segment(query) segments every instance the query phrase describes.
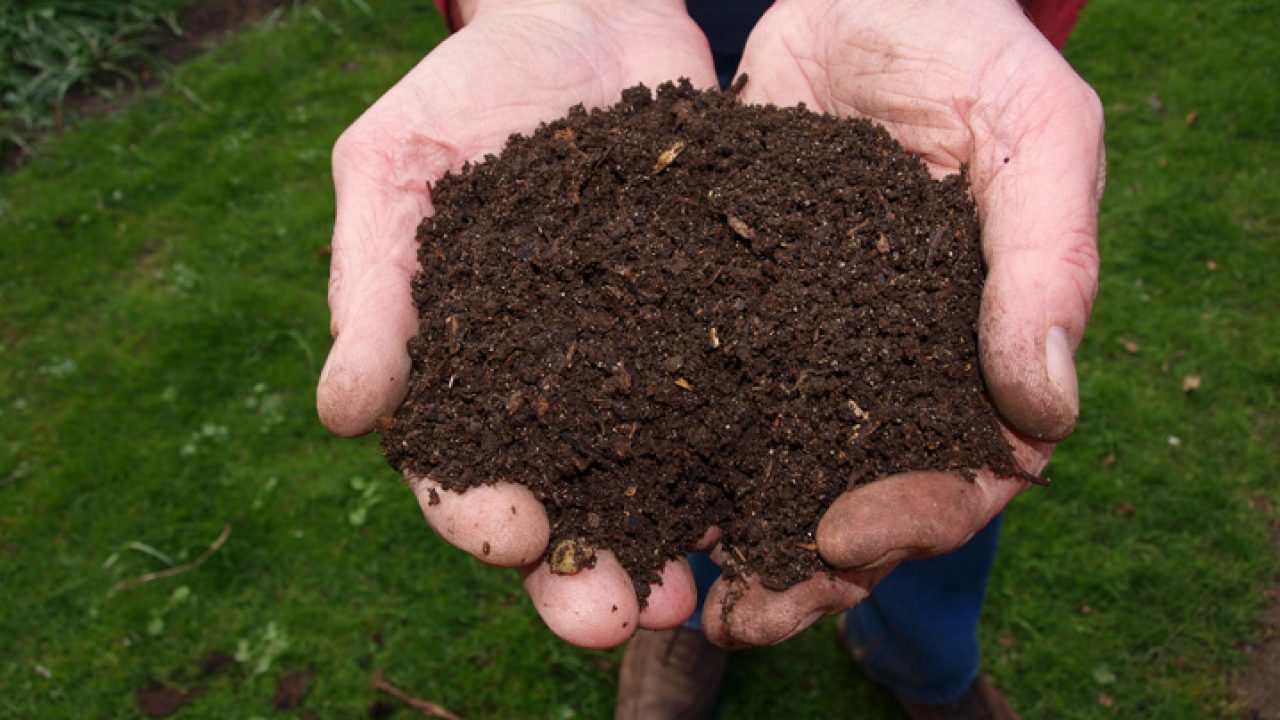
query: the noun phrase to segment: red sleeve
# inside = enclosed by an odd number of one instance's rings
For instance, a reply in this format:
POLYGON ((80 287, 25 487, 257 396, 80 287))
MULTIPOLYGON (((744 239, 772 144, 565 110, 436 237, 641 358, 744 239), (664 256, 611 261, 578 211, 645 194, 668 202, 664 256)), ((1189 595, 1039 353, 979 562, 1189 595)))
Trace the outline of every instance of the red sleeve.
POLYGON ((455 0, 435 0, 436 6, 445 21, 450 32, 457 32, 461 27, 461 20, 455 0))
POLYGON ((1060 49, 1065 45, 1069 36, 1077 21, 1080 12, 1088 0, 1021 0, 1022 6, 1033 23, 1054 46, 1060 49))

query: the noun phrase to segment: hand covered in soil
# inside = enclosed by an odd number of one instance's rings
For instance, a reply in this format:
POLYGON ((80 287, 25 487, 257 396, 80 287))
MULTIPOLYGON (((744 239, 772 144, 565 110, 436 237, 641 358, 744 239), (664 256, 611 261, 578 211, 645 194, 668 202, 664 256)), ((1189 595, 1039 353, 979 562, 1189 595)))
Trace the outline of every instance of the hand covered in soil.
MULTIPOLYGON (((1073 354, 1088 320, 1097 285, 1096 216, 1105 173, 1100 100, 1010 0, 910 0, 888 3, 877 0, 781 0, 764 17, 750 36, 740 70, 749 76, 744 101, 807 106, 842 116, 867 116, 885 125, 896 139, 927 162, 935 176, 951 175, 967 163, 979 211, 988 270, 978 330, 982 371, 1022 467, 1035 474, 1044 469, 1054 442, 1070 434, 1079 408, 1073 354)), ((841 496, 824 516, 816 536, 820 554, 839 571, 837 579, 819 577, 779 593, 752 584, 724 618, 718 608, 731 589, 723 583, 712 589, 704 619, 709 637, 723 645, 757 645, 783 641, 822 617, 857 605, 898 562, 946 553, 963 545, 1026 486, 1026 482, 979 473, 974 484, 945 473, 911 473, 883 479, 841 496)))
MULTIPOLYGON (((354 436, 371 431, 380 417, 393 413, 404 397, 410 364, 405 344, 417 329, 417 313, 410 300, 410 279, 417 267, 415 231, 422 218, 433 211, 428 184, 466 162, 500 150, 509 134, 529 131, 579 102, 591 107, 615 103, 621 90, 642 82, 652 87, 683 75, 701 87, 714 87, 715 77, 707 43, 678 0, 633 3, 610 0, 569 0, 534 2, 461 2, 465 28, 443 42, 370 108, 339 139, 332 154, 337 210, 333 237, 329 300, 334 343, 316 389, 318 412, 325 425, 337 435, 354 436)), ((429 478, 410 478, 429 523, 449 542, 490 564, 518 568, 533 602, 551 629, 571 643, 602 648, 622 643, 638 627, 674 627, 690 615, 695 601, 692 579, 684 562, 669 565, 643 613, 639 611, 632 583, 611 555, 602 552, 595 567, 573 576, 551 575, 542 559, 550 534, 544 508, 523 486, 502 482, 459 495, 443 491, 429 478)))

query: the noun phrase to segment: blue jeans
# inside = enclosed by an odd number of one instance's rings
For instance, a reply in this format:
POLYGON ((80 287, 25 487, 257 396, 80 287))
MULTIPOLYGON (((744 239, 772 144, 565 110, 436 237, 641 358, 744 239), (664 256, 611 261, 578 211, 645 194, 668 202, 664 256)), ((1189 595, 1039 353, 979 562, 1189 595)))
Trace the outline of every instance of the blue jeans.
POLYGON ((739 62, 746 39, 757 21, 773 2, 771 0, 687 0, 688 13, 697 23, 707 37, 715 64, 715 68, 722 88, 728 87, 739 62))
MULTIPOLYGON (((864 602, 846 613, 846 642, 870 678, 913 702, 942 705, 959 698, 978 676, 979 664, 977 625, 997 547, 1002 514, 959 549, 944 556, 901 564, 884 579, 864 602)), ((698 590, 698 609, 686 625, 701 630, 701 615, 707 591, 721 571, 705 554, 696 553, 688 555, 698 590)))

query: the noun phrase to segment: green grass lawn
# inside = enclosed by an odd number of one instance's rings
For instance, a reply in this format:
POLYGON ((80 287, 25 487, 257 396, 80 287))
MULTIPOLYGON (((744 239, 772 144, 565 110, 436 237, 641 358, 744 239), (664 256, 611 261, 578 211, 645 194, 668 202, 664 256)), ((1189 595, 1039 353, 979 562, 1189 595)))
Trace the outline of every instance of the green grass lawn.
MULTIPOLYGON (((373 671, 468 718, 596 718, 610 716, 618 653, 574 650, 545 631, 511 573, 485 568, 436 539, 371 439, 343 442, 327 435, 313 415, 313 383, 327 348, 326 249, 333 215, 328 151, 343 128, 444 35, 429 3, 310 3, 271 27, 254 28, 176 73, 185 92, 162 91, 42 144, 36 159, 0 187, 0 717, 140 717, 135 691, 156 684, 204 691, 178 715, 193 718, 297 716, 272 706, 277 681, 295 670, 315 672, 305 707, 321 717, 363 717, 376 698, 368 683, 373 671), (107 595, 117 582, 196 560, 230 522, 226 545, 195 570, 107 595), (201 663, 216 651, 236 657, 229 670, 205 676, 201 663)), ((1280 224, 1280 7, 1275 3, 1095 0, 1067 53, 1107 107, 1110 182, 1101 217, 1102 291, 1080 359, 1083 418, 1048 470, 1054 486, 1029 492, 1012 509, 983 624, 986 665, 1027 718, 1185 718, 1241 716, 1228 685, 1260 627, 1264 589, 1277 581, 1270 542, 1280 465, 1280 322, 1277 318, 1280 224), (1201 378, 1199 390, 1182 391, 1187 376, 1201 378)), ((898 717, 889 696, 859 677, 834 646, 829 621, 784 646, 740 653, 730 671, 722 718, 898 717)))

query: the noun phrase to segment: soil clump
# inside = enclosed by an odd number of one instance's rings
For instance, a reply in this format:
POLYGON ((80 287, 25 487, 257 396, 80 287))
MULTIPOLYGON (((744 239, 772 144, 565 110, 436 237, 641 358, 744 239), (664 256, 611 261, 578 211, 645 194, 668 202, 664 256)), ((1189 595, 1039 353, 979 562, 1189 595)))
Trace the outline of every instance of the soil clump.
POLYGON ((683 83, 626 90, 617 106, 588 112, 579 107, 527 136, 512 136, 503 152, 441 179, 431 190, 436 213, 418 229, 420 269, 411 286, 421 328, 409 345, 413 372, 406 401, 382 426, 384 452, 393 468, 434 478, 453 492, 502 479, 526 484, 545 505, 553 531, 547 559, 567 573, 594 562, 594 549, 610 549, 630 574, 642 603, 665 561, 678 557, 712 526, 720 526, 730 574, 750 573, 779 590, 825 570, 815 546, 816 524, 835 497, 856 485, 902 471, 989 468, 999 475, 1021 475, 985 392, 978 368, 976 326, 984 274, 975 208, 963 173, 937 182, 878 125, 790 108, 741 105, 733 91, 698 91, 683 83))

